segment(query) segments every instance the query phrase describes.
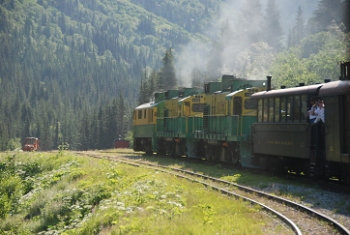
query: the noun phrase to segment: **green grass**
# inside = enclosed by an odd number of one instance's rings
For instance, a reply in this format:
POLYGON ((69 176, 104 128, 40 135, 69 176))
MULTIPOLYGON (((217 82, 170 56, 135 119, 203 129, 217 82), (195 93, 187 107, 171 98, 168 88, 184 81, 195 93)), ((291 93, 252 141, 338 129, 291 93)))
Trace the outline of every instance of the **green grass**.
POLYGON ((110 161, 77 156, 69 151, 57 153, 37 152, 33 153, 0 153, 0 234, 141 234, 204 234, 265 234, 277 229, 269 226, 271 219, 262 213, 259 207, 253 206, 246 202, 222 195, 214 190, 205 187, 176 177, 142 167, 134 167, 110 161))

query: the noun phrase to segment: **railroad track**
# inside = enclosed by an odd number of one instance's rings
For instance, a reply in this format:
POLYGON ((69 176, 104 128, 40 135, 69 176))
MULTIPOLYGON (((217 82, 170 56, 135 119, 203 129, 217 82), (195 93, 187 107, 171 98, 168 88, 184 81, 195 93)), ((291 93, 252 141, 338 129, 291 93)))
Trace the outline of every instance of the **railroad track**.
POLYGON ((305 206, 284 198, 276 196, 234 183, 206 175, 187 170, 171 167, 154 164, 143 160, 139 158, 135 159, 132 159, 125 157, 105 155, 97 153, 89 153, 78 153, 91 157, 111 160, 138 167, 142 166, 150 168, 180 177, 194 182, 199 183, 218 191, 224 194, 240 198, 253 204, 259 205, 262 209, 277 218, 291 230, 295 234, 321 235, 323 234, 332 235, 345 234, 350 235, 350 231, 340 223, 330 217, 305 206))

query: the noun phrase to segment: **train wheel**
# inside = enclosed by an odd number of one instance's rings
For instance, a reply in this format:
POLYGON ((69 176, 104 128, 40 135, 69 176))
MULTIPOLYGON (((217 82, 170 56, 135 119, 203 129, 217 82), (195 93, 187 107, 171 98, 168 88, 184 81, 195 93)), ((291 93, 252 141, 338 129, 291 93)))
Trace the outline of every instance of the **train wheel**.
POLYGON ((148 155, 152 155, 153 153, 151 143, 147 143, 144 147, 145 150, 144 150, 147 156, 148 155))
POLYGON ((225 156, 227 162, 234 164, 237 164, 239 159, 237 154, 236 154, 234 149, 231 147, 227 147, 225 152, 226 156, 226 158, 225 156))
POLYGON ((212 161, 214 157, 213 148, 209 145, 205 145, 205 156, 207 161, 212 161))
POLYGON ((158 155, 165 155, 166 153, 165 148, 166 144, 162 141, 158 142, 157 156, 158 155))
POLYGON ((187 147, 184 141, 181 145, 181 154, 182 156, 186 156, 187 157, 188 156, 187 151, 187 147))
POLYGON ((166 155, 168 155, 172 157, 175 155, 175 149, 173 144, 171 143, 167 143, 165 147, 165 151, 166 155))

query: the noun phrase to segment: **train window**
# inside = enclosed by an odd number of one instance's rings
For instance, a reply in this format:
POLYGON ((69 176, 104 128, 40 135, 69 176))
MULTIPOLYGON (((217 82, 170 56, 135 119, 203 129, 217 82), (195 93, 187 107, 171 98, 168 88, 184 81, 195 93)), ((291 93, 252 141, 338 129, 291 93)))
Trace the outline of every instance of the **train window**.
POLYGON ((138 110, 138 119, 142 119, 142 110, 138 110))
POLYGON ((195 112, 203 112, 204 106, 204 104, 199 104, 201 103, 197 104, 193 104, 192 107, 192 111, 195 112))
POLYGON ((291 122, 293 118, 293 96, 288 96, 287 99, 287 113, 286 118, 287 116, 287 122, 291 122))
POLYGON ((184 110, 184 116, 189 116, 190 114, 190 102, 185 102, 184 105, 185 103, 184 110))
POLYGON ((269 98, 269 109, 268 107, 269 113, 269 117, 268 121, 270 122, 274 122, 274 106, 275 108, 274 103, 274 98, 269 98))
POLYGON ((286 103, 286 97, 281 97, 280 100, 280 117, 281 122, 286 122, 287 110, 286 105, 287 101, 286 103))
POLYGON ((275 115, 274 113, 275 117, 275 122, 280 122, 280 98, 275 98, 275 115))
POLYGON ((242 97, 234 97, 234 101, 233 114, 236 115, 241 115, 242 113, 242 97))
POLYGON ((293 97, 295 98, 294 99, 293 104, 294 104, 293 109, 293 122, 300 122, 301 116, 301 108, 300 104, 301 100, 299 95, 297 95, 293 97))
POLYGON ((307 109, 308 105, 308 99, 307 95, 302 95, 301 98, 301 122, 307 122, 307 113, 308 107, 307 109))
POLYGON ((154 110, 150 109, 148 111, 148 123, 152 123, 153 121, 153 111, 154 110))
POLYGON ((263 114, 262 109, 263 108, 262 105, 263 104, 262 99, 259 99, 258 102, 258 122, 262 122, 262 118, 263 114))
POLYGON ((267 122, 269 120, 268 115, 269 115, 268 106, 268 99, 264 99, 263 104, 263 118, 264 120, 262 121, 267 122))
POLYGON ((244 108, 247 109, 256 109, 257 107, 257 100, 255 99, 245 99, 244 104, 244 108))

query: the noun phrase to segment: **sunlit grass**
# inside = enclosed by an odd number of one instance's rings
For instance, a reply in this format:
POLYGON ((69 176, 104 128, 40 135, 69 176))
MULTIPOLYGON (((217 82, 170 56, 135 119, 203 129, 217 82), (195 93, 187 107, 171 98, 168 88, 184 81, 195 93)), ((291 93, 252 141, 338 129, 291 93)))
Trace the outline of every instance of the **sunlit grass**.
MULTIPOLYGON (((0 222, 0 231, 9 234, 176 234, 263 234, 276 228, 267 226, 271 221, 265 214, 261 213, 260 208, 224 195, 200 185, 163 173, 140 167, 134 167, 120 163, 74 155, 75 154, 67 151, 62 153, 4 153, 0 154, 1 167, 16 180, 11 182, 12 186, 7 186, 8 194, 2 186, 1 195, 9 195, 1 198, 10 206, 0 222)), ((0 183, 11 184, 2 177, 0 183)), ((180 163, 178 167, 190 167, 180 163)), ((234 174, 233 179, 241 177, 234 174)), ((201 171, 207 170, 197 168, 201 171)))

